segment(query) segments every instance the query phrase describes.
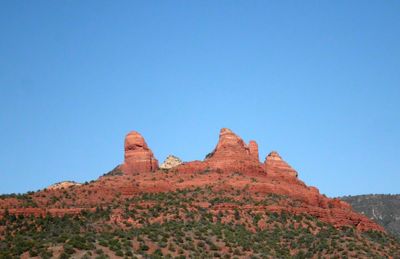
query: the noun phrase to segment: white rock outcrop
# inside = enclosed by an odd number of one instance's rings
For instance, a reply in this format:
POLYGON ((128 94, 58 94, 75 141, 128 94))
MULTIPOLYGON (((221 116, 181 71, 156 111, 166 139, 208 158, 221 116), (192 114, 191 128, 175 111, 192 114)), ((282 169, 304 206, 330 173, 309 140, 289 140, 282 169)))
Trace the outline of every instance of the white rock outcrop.
POLYGON ((178 157, 171 155, 169 155, 165 160, 159 167, 161 169, 170 169, 179 165, 183 163, 182 162, 178 157))
POLYGON ((74 186, 78 186, 82 185, 82 184, 72 181, 65 181, 57 183, 56 183, 47 187, 47 189, 52 190, 57 189, 68 188, 74 186))

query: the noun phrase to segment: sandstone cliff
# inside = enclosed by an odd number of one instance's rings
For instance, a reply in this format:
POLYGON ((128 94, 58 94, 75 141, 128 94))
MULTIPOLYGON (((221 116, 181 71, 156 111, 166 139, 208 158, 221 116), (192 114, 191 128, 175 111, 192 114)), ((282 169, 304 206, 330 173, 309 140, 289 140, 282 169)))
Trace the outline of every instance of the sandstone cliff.
POLYGON ((128 133, 125 139, 125 143, 124 147, 125 153, 125 159, 124 163, 121 167, 121 170, 128 174, 136 173, 141 172, 149 172, 154 171, 158 169, 158 161, 154 156, 152 151, 151 151, 143 137, 137 131, 133 131, 128 133))

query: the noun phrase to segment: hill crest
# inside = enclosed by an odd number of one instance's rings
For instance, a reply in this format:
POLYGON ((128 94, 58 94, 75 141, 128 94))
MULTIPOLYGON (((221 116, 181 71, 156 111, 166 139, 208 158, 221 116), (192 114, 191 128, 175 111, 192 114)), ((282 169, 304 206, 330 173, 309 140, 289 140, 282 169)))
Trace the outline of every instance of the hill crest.
POLYGON ((124 147, 124 163, 116 168, 111 172, 90 183, 79 186, 75 185, 49 189, 32 194, 27 198, 28 202, 20 199, 12 198, 0 200, 0 209, 19 214, 27 214, 43 215, 48 212, 58 215, 62 214, 77 213, 82 209, 93 209, 99 206, 105 206, 116 199, 130 198, 142 193, 151 193, 175 191, 181 189, 189 189, 209 187, 216 191, 246 190, 251 195, 267 195, 272 194, 283 195, 297 202, 298 206, 294 207, 283 203, 264 208, 275 212, 285 211, 295 214, 309 214, 337 227, 348 226, 355 227, 361 231, 373 230, 384 231, 382 227, 366 217, 353 211, 349 204, 339 199, 332 199, 320 194, 316 187, 308 186, 298 178, 298 173, 274 151, 267 155, 263 164, 259 161, 258 146, 255 141, 250 141, 248 145, 230 129, 224 128, 220 132, 218 142, 214 150, 202 161, 195 161, 185 162, 167 170, 159 168, 158 161, 140 133, 133 131, 127 134, 124 147))

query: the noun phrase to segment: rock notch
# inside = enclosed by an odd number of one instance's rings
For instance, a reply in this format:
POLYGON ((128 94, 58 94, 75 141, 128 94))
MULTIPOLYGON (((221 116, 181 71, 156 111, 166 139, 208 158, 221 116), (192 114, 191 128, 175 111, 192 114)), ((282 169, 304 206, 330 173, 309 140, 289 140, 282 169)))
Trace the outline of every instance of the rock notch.
POLYGON ((170 154, 160 166, 160 169, 170 169, 179 165, 183 163, 182 162, 178 157, 171 155, 170 154))
POLYGON ((143 172, 149 172, 154 171, 158 169, 158 161, 154 156, 152 151, 150 150, 141 134, 135 131, 131 131, 133 132, 128 133, 125 139, 125 159, 124 163, 121 167, 122 171, 127 174, 143 172))

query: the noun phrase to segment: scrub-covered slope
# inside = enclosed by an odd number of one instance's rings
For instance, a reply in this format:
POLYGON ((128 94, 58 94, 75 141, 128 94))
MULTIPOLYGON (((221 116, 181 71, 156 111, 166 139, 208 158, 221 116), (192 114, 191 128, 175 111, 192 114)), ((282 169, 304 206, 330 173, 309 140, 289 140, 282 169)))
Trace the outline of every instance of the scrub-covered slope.
POLYGON ((341 197, 341 199, 347 202, 352 206, 354 210, 360 213, 377 222, 381 225, 388 231, 400 238, 400 195, 369 194, 371 195, 363 195, 349 196, 341 197))
POLYGON ((388 235, 381 226, 364 216, 353 211, 349 204, 338 199, 332 199, 320 194, 317 188, 308 186, 298 179, 298 173, 275 152, 268 154, 263 164, 259 161, 258 146, 254 140, 247 144, 229 129, 222 129, 215 149, 202 161, 183 162, 169 168, 159 169, 157 160, 141 135, 136 132, 128 133, 125 142, 125 162, 95 181, 81 185, 73 185, 63 188, 52 188, 20 195, 3 196, 0 200, 1 219, 0 224, 0 256, 30 255, 76 257, 151 255, 156 256, 189 256, 208 257, 213 256, 264 257, 315 257, 327 255, 345 257, 399 256, 400 247, 396 240, 388 235))

